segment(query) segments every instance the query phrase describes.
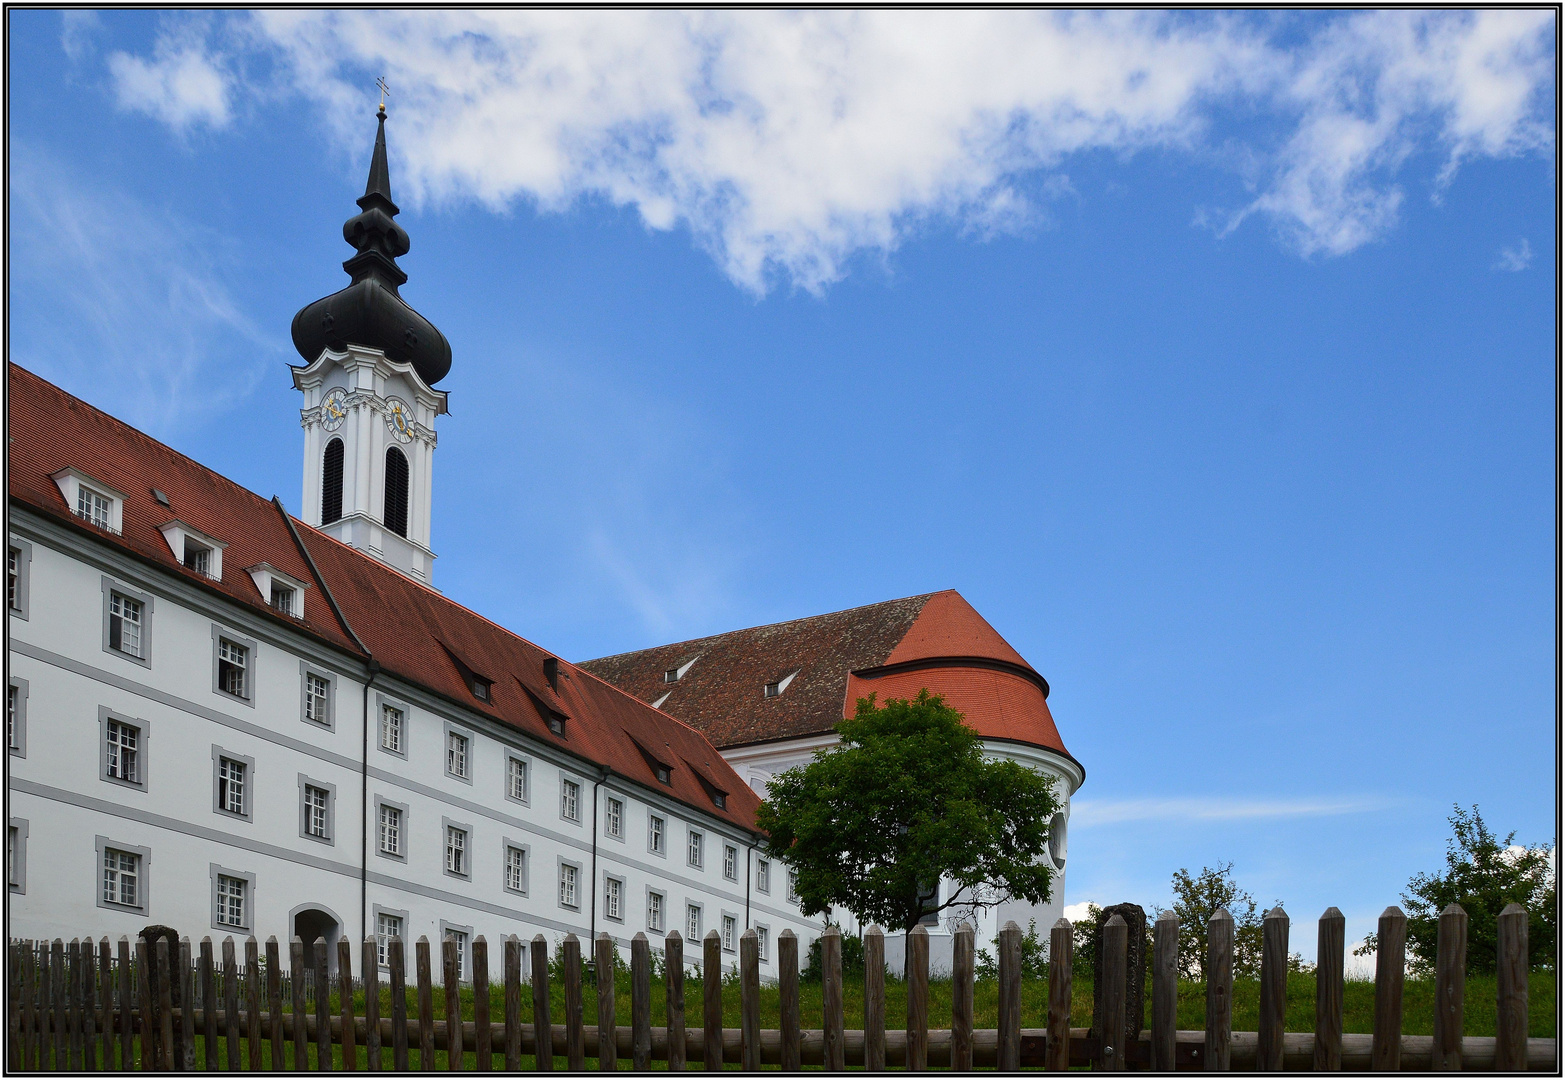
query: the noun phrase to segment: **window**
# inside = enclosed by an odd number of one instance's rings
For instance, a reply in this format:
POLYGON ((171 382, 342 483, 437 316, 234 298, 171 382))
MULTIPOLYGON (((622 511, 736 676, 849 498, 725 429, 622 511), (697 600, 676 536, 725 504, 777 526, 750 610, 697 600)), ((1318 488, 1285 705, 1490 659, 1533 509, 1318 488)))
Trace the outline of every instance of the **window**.
POLYGON ((329 794, 326 789, 306 783, 304 790, 305 834, 309 836, 322 839, 328 838, 328 818, 329 794))
POLYGON ((560 905, 571 908, 579 907, 578 894, 578 878, 579 870, 575 865, 561 863, 560 867, 559 884, 559 901, 560 905))
POLYGON ((342 441, 334 438, 328 442, 323 455, 321 525, 329 525, 342 518, 342 506, 344 463, 344 445, 342 441))
POLYGON ((758 950, 758 958, 763 963, 768 961, 768 946, 769 932, 767 928, 758 926, 756 927, 758 950))
POLYGON ((134 657, 142 657, 142 640, 143 608, 142 602, 112 591, 109 602, 109 647, 134 657))
POLYGON ((112 530, 111 519, 112 499, 84 485, 78 485, 76 514, 97 527, 106 530, 112 530))
POLYGON ((472 694, 478 699, 487 703, 492 700, 492 681, 478 676, 473 676, 471 683, 472 694))
POLYGON ((622 838, 624 804, 622 800, 612 797, 605 797, 605 834, 610 837, 617 838, 622 838))
POLYGON ((678 681, 679 676, 679 672, 677 668, 669 669, 664 672, 663 681, 666 683, 673 683, 678 681))
POLYGON ((324 676, 312 671, 305 671, 304 676, 304 716, 306 720, 327 726, 331 724, 330 706, 331 702, 331 682, 324 676))
POLYGON ((507 844, 505 851, 505 888, 510 891, 525 894, 527 890, 526 861, 527 852, 523 847, 507 844))
POLYGON ((725 844, 723 856, 723 874, 726 880, 737 881, 737 850, 734 846, 725 844))
POLYGON ((221 635, 218 639, 218 657, 217 680, 218 690, 239 698, 249 698, 248 669, 250 649, 221 635))
POLYGON ((770 861, 765 858, 758 858, 757 867, 757 891, 764 893, 769 893, 770 887, 770 861))
POLYGON ((141 855, 128 851, 105 847, 104 852, 104 870, 102 898, 105 903, 141 909, 141 855))
POLYGON ((210 548, 193 540, 187 536, 184 540, 183 551, 183 565, 187 568, 207 576, 211 576, 212 552, 210 548))
POLYGON ((378 821, 379 851, 384 854, 397 857, 402 857, 402 837, 403 811, 397 807, 382 803, 379 808, 378 821))
POLYGON ((567 820, 574 821, 579 821, 579 804, 580 784, 567 779, 562 779, 561 786, 561 816, 567 820))
POLYGON ((665 821, 662 817, 655 815, 649 815, 649 850, 654 853, 662 855, 664 851, 665 821))
POLYGON ((217 805, 219 809, 232 814, 246 816, 246 777, 247 771, 245 763, 221 755, 218 760, 217 785, 217 805))
POLYGON ((27 751, 27 702, 29 690, 29 681, 13 675, 8 681, 7 692, 7 729, 9 754, 25 758, 27 751))
POLYGON ((270 606, 283 614, 291 616, 296 615, 295 604, 295 590, 291 587, 283 585, 274 581, 271 586, 270 606))
POLYGON ((453 732, 448 732, 447 739, 447 746, 446 769, 450 775, 460 778, 466 778, 468 774, 468 753, 469 741, 466 736, 453 732))
POLYGON ((560 715, 551 712, 548 717, 547 722, 550 732, 558 736, 563 736, 564 722, 564 718, 560 715))
POLYGON ((388 530, 404 537, 408 535, 409 468, 408 462, 401 450, 394 446, 387 449, 385 463, 385 485, 383 505, 383 523, 388 530))
POLYGON ((465 877, 469 875, 467 855, 468 831, 448 824, 445 829, 446 837, 446 872, 458 876, 465 877))
POLYGON ((667 785, 671 785, 671 770, 668 766, 659 764, 655 770, 655 774, 659 782, 667 785))
POLYGON ((622 920, 621 906, 623 883, 619 878, 605 877, 604 909, 605 917, 616 920, 622 920))
POLYGON ((734 953, 737 927, 737 920, 735 916, 723 915, 721 937, 723 951, 734 953))
POLYGON ((378 911, 376 918, 377 960, 380 967, 390 967, 390 941, 394 938, 402 938, 404 922, 403 916, 378 911))
POLYGON ((8 700, 7 711, 8 749, 13 750, 19 749, 20 745, 17 724, 19 693, 19 687, 13 684, 7 687, 8 700))
POLYGON ((798 889, 798 878, 797 871, 792 868, 788 868, 786 876, 786 900, 791 903, 795 903, 799 900, 798 889))
POLYGON ((29 616, 29 572, 33 546, 24 541, 12 540, 8 546, 7 581, 7 608, 14 616, 26 620, 29 616))
POLYGON ((507 757, 507 794, 508 798, 524 803, 528 801, 528 764, 525 760, 514 757, 507 757))
POLYGON ((701 909, 698 905, 688 904, 686 914, 686 936, 689 941, 695 942, 701 940, 701 909))
POLYGON ((721 792, 713 792, 712 797, 713 803, 717 808, 721 809, 726 807, 726 794, 721 792))
POLYGON ((764 685, 764 697, 771 698, 779 696, 781 692, 780 685, 780 681, 773 681, 764 685))
POLYGON ((689 866, 700 869, 703 864, 703 838, 701 833, 692 830, 688 833, 687 844, 687 861, 689 866))
POLYGON ((443 937, 454 943, 456 959, 457 977, 459 981, 467 981, 467 950, 469 931, 443 926, 443 937))
POLYGON ((26 895, 26 884, 27 845, 29 829, 28 819, 10 818, 8 824, 7 871, 8 891, 26 895))
POLYGON ((18 596, 20 550, 13 546, 8 548, 7 587, 7 604, 8 610, 15 610, 19 609, 18 596))
POLYGON ((217 909, 216 922, 221 926, 243 928, 247 926, 245 915, 246 893, 247 882, 243 879, 222 874, 217 876, 217 909))
POLYGON ((380 744, 382 749, 395 754, 403 754, 403 742, 404 714, 402 710, 391 705, 382 705, 380 727, 380 744))
POLYGON ((650 932, 664 932, 664 923, 665 899, 662 893, 648 891, 647 925, 650 932))
POLYGON ((140 767, 141 737, 140 729, 118 720, 108 720, 106 727, 106 774, 108 778, 129 784, 138 785, 142 784, 140 767))

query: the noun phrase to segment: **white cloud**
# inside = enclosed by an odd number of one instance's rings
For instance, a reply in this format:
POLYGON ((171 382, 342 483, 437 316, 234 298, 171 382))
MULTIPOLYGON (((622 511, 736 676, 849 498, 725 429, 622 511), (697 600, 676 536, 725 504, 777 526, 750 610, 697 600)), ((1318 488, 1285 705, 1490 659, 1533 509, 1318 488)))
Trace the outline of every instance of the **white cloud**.
MULTIPOLYGON (((223 57, 210 51, 198 24, 192 24, 179 31, 166 29, 158 36, 151 59, 144 59, 118 50, 109 55, 107 62, 120 108, 144 112, 182 132, 197 123, 223 128, 231 118, 229 101, 232 79, 223 57)), ((67 51, 81 40, 82 26, 67 22, 65 38, 67 51)))
POLYGON ((1254 799, 1214 796, 1190 798, 1159 798, 1111 800, 1073 800, 1071 810, 1071 826, 1091 826, 1140 821, 1223 821, 1326 816, 1369 812, 1386 808, 1392 802, 1384 798, 1362 797, 1331 797, 1280 799, 1254 799))
POLYGON ((889 252, 930 219, 950 220, 979 235, 1018 228, 1037 217, 1036 200, 1060 189, 1071 155, 1165 148, 1235 163, 1257 194, 1224 214, 1233 228, 1250 215, 1264 215, 1302 254, 1343 254, 1385 233, 1396 222, 1408 159, 1431 149, 1441 161, 1436 191, 1466 158, 1531 152, 1551 146, 1552 14, 1540 11, 1301 13, 1276 18, 1139 12, 911 11, 266 11, 227 25, 228 52, 160 40, 150 61, 121 55, 115 72, 123 102, 180 125, 225 122, 230 77, 220 69, 241 54, 266 54, 279 91, 313 99, 347 146, 360 146, 373 76, 391 81, 399 184, 417 200, 476 200, 500 212, 524 202, 557 211, 589 198, 634 208, 650 228, 686 227, 734 281, 758 293, 781 280, 818 291, 859 251, 889 252), (1241 147, 1222 124, 1236 115, 1258 134, 1241 147))
POLYGON ((1522 238, 1517 245, 1502 249, 1494 268, 1501 271, 1518 272, 1527 268, 1532 261, 1533 253, 1529 242, 1526 238, 1522 238))

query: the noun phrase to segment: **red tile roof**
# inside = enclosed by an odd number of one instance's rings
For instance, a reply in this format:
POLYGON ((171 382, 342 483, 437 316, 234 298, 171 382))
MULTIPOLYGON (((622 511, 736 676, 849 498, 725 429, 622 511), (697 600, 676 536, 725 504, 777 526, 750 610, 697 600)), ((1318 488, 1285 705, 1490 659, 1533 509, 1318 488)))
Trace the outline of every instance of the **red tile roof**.
MULTIPOLYGON (((360 648, 334 615, 277 506, 19 367, 9 363, 9 492, 11 500, 250 608, 340 649, 359 654, 360 648), (69 466, 125 494, 121 535, 101 531, 74 515, 51 476, 69 466), (173 516, 226 543, 220 583, 186 569, 176 560, 158 528, 173 516), (307 583, 301 620, 272 610, 244 569, 263 562, 307 583), (153 487, 168 494, 169 508, 154 500, 153 487)), ((752 830, 758 800, 701 733, 561 659, 557 692, 550 687, 543 668, 551 653, 295 519, 294 527, 349 625, 384 671, 654 789, 662 789, 641 749, 673 766, 668 793, 675 799, 752 830), (490 704, 475 699, 458 664, 493 681, 490 704), (697 771, 727 796, 725 809, 715 808, 697 771), (550 733, 546 713, 564 716, 563 736, 550 733)))

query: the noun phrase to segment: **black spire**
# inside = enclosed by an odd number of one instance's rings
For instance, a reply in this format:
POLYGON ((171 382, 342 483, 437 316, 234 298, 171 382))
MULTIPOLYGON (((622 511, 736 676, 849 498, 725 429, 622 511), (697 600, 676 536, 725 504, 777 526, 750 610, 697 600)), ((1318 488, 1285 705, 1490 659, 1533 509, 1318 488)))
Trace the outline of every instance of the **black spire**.
POLYGON ((349 287, 300 309, 291 326, 295 346, 307 362, 313 362, 325 348, 341 349, 347 343, 380 349, 390 358, 412 364, 425 383, 431 386, 450 371, 451 349, 441 332, 400 298, 399 287, 407 281, 407 275, 394 261, 410 249, 409 235, 393 219, 400 211, 391 198, 385 134, 386 115, 382 104, 377 115, 378 127, 365 194, 356 201, 362 211, 343 225, 344 239, 357 250, 342 266, 353 280, 349 287))

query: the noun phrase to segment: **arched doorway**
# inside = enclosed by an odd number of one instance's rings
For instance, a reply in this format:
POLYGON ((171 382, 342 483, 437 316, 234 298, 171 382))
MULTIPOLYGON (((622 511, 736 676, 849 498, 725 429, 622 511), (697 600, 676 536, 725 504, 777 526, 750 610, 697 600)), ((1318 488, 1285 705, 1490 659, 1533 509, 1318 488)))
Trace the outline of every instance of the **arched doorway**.
POLYGON ((337 955, 336 943, 341 933, 341 922, 334 913, 320 905, 306 905, 295 909, 290 916, 292 934, 302 939, 305 945, 305 959, 307 967, 314 969, 314 958, 311 950, 318 938, 325 938, 329 972, 335 976, 337 955))

